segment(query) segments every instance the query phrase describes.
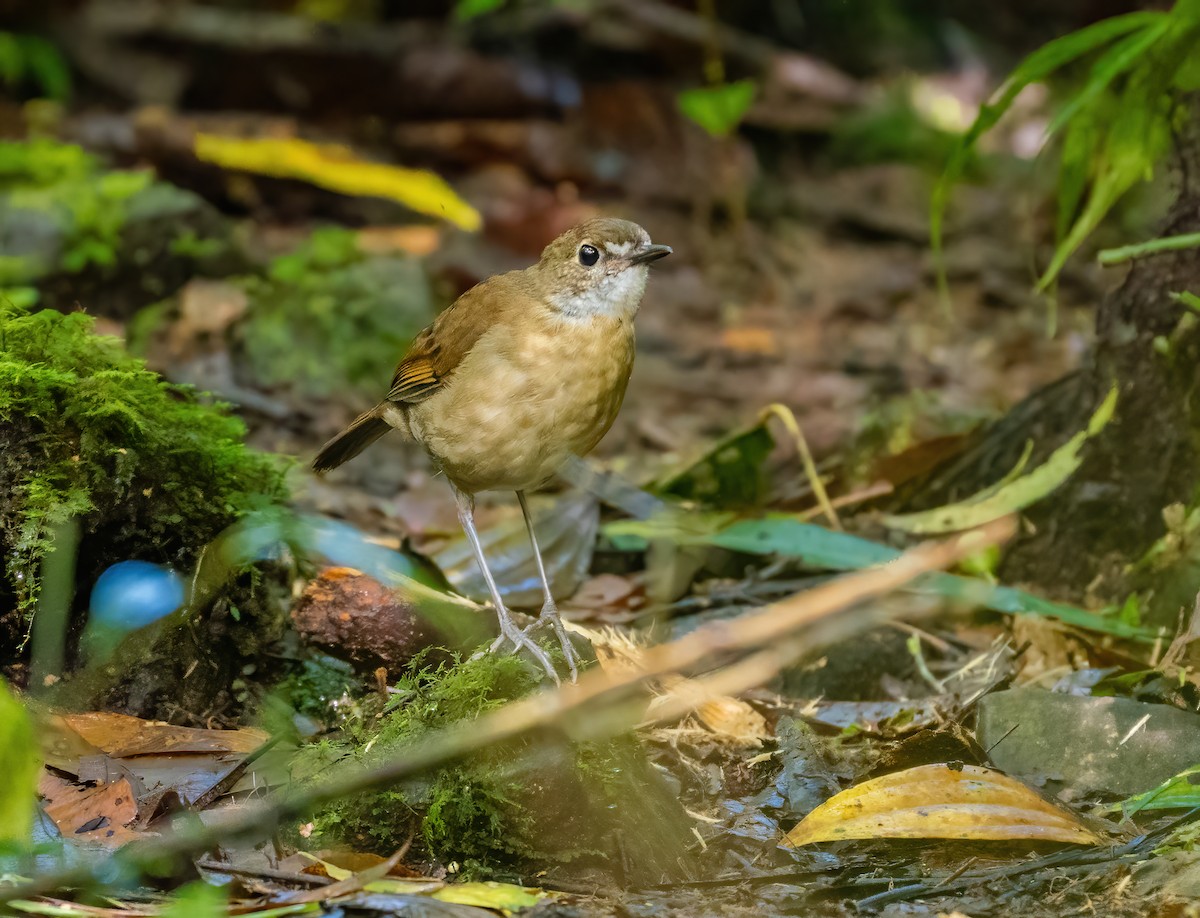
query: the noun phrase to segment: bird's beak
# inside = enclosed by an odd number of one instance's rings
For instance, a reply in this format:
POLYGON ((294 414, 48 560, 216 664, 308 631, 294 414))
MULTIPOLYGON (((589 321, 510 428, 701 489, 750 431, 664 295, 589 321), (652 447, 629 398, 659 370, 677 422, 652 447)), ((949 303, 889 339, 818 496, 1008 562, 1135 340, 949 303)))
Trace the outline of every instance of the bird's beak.
POLYGON ((636 265, 649 263, 671 254, 673 251, 670 246, 654 244, 649 244, 631 256, 629 260, 631 264, 636 265))

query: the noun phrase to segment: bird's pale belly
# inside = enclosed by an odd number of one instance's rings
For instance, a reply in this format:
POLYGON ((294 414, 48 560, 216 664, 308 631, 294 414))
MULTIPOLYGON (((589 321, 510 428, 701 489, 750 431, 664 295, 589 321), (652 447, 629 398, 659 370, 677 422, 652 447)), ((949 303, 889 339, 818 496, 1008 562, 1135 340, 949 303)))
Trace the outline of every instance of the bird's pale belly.
POLYGON ((462 368, 440 393, 409 408, 409 429, 453 483, 465 491, 533 489, 552 479, 570 455, 586 455, 608 431, 620 408, 633 360, 633 333, 628 324, 597 327, 558 329, 523 336, 519 342, 501 335, 480 341, 465 360, 462 368))

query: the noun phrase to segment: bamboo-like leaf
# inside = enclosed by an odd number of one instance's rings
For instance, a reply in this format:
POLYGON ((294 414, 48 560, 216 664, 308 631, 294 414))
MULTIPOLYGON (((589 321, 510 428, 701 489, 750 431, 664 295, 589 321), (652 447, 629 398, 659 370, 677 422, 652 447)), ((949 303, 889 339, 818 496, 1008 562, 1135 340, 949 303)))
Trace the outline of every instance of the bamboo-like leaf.
POLYGON ((930 510, 907 514, 885 516, 882 522, 890 528, 917 534, 941 534, 973 528, 1020 510, 1042 499, 1056 489, 1076 471, 1082 462, 1082 449, 1085 443, 1104 429, 1115 411, 1118 391, 1115 386, 1095 411, 1086 429, 1078 433, 1052 453, 1046 462, 1028 473, 1009 482, 998 489, 991 487, 962 501, 930 510))
POLYGON ((439 176, 430 172, 363 160, 344 146, 312 143, 296 138, 240 138, 198 133, 194 140, 194 153, 198 159, 223 167, 272 177, 298 179, 343 194, 384 197, 396 201, 418 212, 443 219, 465 230, 475 231, 483 224, 480 214, 464 200, 439 176))
POLYGON ((944 284, 944 273, 942 269, 943 219, 951 188, 960 179, 971 152, 982 135, 997 123, 1025 87, 1045 79, 1065 65, 1129 33, 1155 27, 1168 18, 1168 13, 1141 11, 1103 20, 1050 42, 1030 54, 1016 67, 992 101, 982 106, 975 120, 951 153, 945 169, 935 186, 932 194, 930 224, 931 246, 938 266, 939 284, 944 284))
POLYGON ((1189 768, 1173 776, 1151 790, 1143 793, 1134 795, 1114 805, 1114 809, 1119 809, 1127 816, 1131 816, 1142 810, 1157 810, 1200 806, 1200 764, 1189 768))
POLYGON ((1098 57, 1083 88, 1057 113, 1047 129, 1048 134, 1056 134, 1075 116, 1098 99, 1117 77, 1131 69, 1154 43, 1161 39, 1171 25, 1171 19, 1164 17, 1118 40, 1098 57))
POLYGON ((843 791, 814 810, 786 835, 788 844, 797 847, 811 843, 857 839, 898 838, 939 838, 976 840, 1057 842, 1094 845, 1104 842, 1071 813, 1050 802, 1020 782, 993 770, 969 765, 935 764, 920 766, 877 778, 843 791))
MULTIPOLYGON (((850 571, 890 562, 900 556, 900 550, 850 534, 831 530, 782 513, 730 523, 730 515, 671 512, 643 521, 619 521, 605 526, 603 532, 624 550, 644 550, 649 540, 669 540, 681 545, 707 545, 750 554, 792 557, 815 569, 850 571)), ((940 573, 920 578, 910 589, 1005 614, 1033 614, 1053 618, 1074 627, 1131 639, 1152 641, 1155 633, 1116 618, 1044 599, 1031 593, 969 577, 940 573)))
POLYGON ((1165 92, 1164 80, 1161 74, 1128 89, 1119 102, 1116 116, 1108 128, 1104 145, 1100 153, 1094 179, 1084 207, 1065 237, 1059 244, 1049 264, 1038 281, 1037 290, 1045 290, 1055 279, 1068 259, 1091 233, 1122 195, 1139 182, 1150 178, 1155 165, 1170 147, 1169 107, 1171 103, 1165 92))

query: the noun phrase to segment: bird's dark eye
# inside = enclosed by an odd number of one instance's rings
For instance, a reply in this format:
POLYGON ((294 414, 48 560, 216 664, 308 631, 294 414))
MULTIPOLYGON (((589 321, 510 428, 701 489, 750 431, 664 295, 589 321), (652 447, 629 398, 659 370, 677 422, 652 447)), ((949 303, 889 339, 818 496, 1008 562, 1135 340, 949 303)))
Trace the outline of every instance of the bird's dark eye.
POLYGON ((584 245, 579 249, 578 258, 580 263, 585 266, 590 267, 595 265, 598 261, 600 256, 598 250, 594 247, 590 245, 584 245))

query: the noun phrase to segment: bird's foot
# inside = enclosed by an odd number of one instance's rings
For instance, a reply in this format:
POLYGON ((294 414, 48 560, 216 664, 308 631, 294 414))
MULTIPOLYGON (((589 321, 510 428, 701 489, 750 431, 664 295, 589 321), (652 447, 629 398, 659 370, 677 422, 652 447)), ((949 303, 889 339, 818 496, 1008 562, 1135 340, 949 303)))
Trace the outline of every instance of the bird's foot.
MULTIPOLYGON (((501 606, 497 611, 497 615, 501 633, 489 648, 489 652, 497 652, 507 642, 511 642, 515 650, 527 649, 557 686, 562 684, 550 658, 544 649, 535 642, 528 632, 518 627, 505 607, 501 606)), ((573 680, 575 673, 575 666, 572 661, 571 668, 573 680)))
POLYGON ((561 618, 553 599, 547 598, 542 608, 538 619, 524 630, 528 634, 546 626, 551 627, 559 641, 571 675, 571 683, 577 682, 579 657, 562 622, 561 618))

